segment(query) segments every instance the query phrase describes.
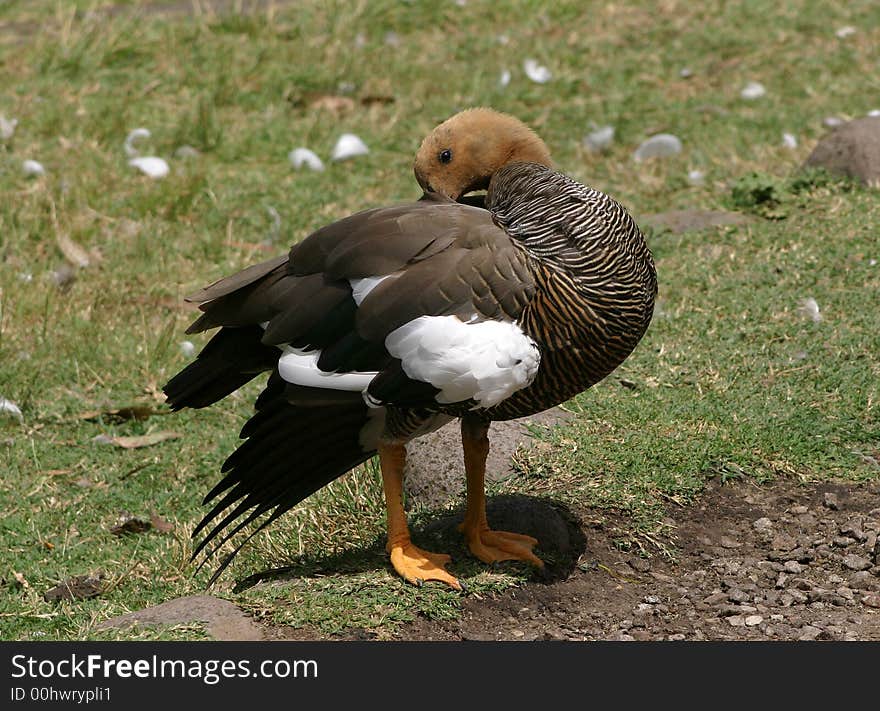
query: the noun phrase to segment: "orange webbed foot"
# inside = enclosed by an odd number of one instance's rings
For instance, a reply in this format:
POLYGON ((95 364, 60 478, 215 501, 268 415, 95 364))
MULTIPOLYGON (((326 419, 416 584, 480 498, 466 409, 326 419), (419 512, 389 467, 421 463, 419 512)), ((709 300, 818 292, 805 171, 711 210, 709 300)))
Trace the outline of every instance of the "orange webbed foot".
POLYGON ((527 562, 539 568, 543 568, 544 562, 532 552, 532 548, 538 544, 537 539, 526 535, 503 531, 496 531, 484 526, 470 528, 462 524, 459 528, 465 535, 470 551, 476 557, 486 563, 493 563, 509 560, 518 560, 527 562))
POLYGON ((405 579, 412 584, 419 586, 425 582, 434 580, 442 582, 457 590, 462 590, 463 586, 457 579, 445 570, 445 565, 451 561, 451 556, 444 554, 431 553, 421 549, 409 542, 390 545, 391 562, 396 571, 405 579))

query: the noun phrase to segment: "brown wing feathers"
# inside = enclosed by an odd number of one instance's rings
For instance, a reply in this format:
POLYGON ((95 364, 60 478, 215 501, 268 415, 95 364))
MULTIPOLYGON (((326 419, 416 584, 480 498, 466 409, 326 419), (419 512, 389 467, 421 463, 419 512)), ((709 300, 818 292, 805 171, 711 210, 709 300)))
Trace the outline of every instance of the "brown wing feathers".
MULTIPOLYGON (((323 228, 292 249, 288 258, 279 257, 217 282, 190 297, 205 313, 190 327, 190 332, 222 327, 194 362, 168 383, 165 389, 173 408, 206 406, 233 391, 260 372, 272 371, 267 387, 257 400, 257 411, 242 430, 243 443, 223 464, 224 477, 205 498, 215 503, 193 534, 204 534, 192 557, 199 555, 215 540, 206 561, 232 536, 267 513, 257 531, 303 499, 373 454, 362 447, 359 436, 370 415, 360 393, 308 388, 285 383, 275 371, 282 344, 321 350, 320 367, 328 371, 378 371, 369 392, 383 401, 416 407, 434 401, 437 390, 428 384, 410 380, 383 347, 389 331, 420 316, 456 314, 464 318, 515 318, 531 297, 532 286, 526 257, 493 222, 486 211, 456 204, 430 200, 410 205, 363 212, 323 228), (356 305, 349 280, 390 275, 356 305)), ((215 578, 229 562, 228 558, 215 573, 215 578)))

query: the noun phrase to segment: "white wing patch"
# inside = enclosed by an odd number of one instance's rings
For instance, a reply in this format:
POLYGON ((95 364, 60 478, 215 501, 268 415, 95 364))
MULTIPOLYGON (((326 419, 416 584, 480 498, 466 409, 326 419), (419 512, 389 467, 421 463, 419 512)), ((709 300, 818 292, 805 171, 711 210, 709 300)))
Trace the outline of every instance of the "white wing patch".
POLYGON ((391 355, 401 360, 403 369, 408 377, 429 383, 441 391, 435 398, 441 403, 453 403, 472 399, 481 407, 491 407, 530 384, 536 375, 540 361, 540 354, 536 343, 514 323, 491 321, 465 323, 455 316, 422 316, 396 329, 387 336, 385 345, 391 355))
POLYGON ((358 391, 366 390, 371 380, 376 376, 378 372, 361 372, 345 373, 327 372, 319 369, 317 363, 321 354, 319 350, 307 351, 285 345, 278 363, 278 370, 281 377, 287 382, 304 386, 337 390, 358 391))

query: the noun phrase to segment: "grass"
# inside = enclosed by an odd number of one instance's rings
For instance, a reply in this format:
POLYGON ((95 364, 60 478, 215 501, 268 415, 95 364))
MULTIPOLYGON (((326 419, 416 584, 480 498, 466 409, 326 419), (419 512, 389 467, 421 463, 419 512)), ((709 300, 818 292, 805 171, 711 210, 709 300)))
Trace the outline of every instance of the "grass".
MULTIPOLYGON (((562 170, 621 199, 637 215, 669 209, 736 207, 756 214, 751 225, 682 234, 650 233, 662 288, 657 315, 642 345, 612 377, 566 405, 578 417, 542 436, 543 448, 520 458, 521 475, 493 490, 534 492, 614 515, 619 543, 653 552, 667 540, 662 507, 696 497, 709 477, 877 480, 880 325, 879 193, 828 179, 791 181, 831 115, 856 117, 878 107, 880 8, 868 0, 836 6, 817 3, 543 3, 243 3, 241 13, 146 12, 126 2, 6 2, 0 23, 0 113, 20 121, 13 138, 0 144, 0 395, 20 405, 24 419, 0 418, 0 639, 105 639, 96 625, 107 617, 202 590, 209 573, 189 567, 189 533, 204 511, 200 506, 252 405, 257 383, 210 410, 169 415, 157 393, 187 359, 178 348, 192 314, 181 297, 222 275, 282 251, 311 230, 354 211, 416 196, 410 161, 422 136, 437 122, 466 105, 491 105, 525 119, 545 138, 562 170), (361 135, 371 154, 320 173, 294 172, 285 157, 297 145, 309 146, 324 158, 344 130, 361 135), (153 182, 129 170, 121 144, 129 131, 142 125, 153 131, 143 149, 170 159, 172 175, 153 182), (47 603, 42 593, 69 577, 101 572, 111 585, 100 597, 47 603), (665 161, 636 165, 630 154, 643 138, 663 130, 682 137, 684 152, 665 161), (174 430, 181 437, 147 448, 124 449, 94 442, 95 436, 136 436, 174 430), (154 513, 172 525, 171 532, 115 535, 109 530, 126 515, 147 519, 154 513), (62 287, 57 286, 64 238, 82 247, 91 262, 62 287), (593 125, 614 124, 616 141, 605 154, 590 154, 580 142, 593 125), (520 69, 526 56, 536 58, 554 73, 548 84, 531 84, 520 69), (154 414, 143 420, 84 416, 138 403, 154 414), (756 201, 748 180, 773 187, 779 206, 756 201), (319 107, 317 99, 342 94, 352 102, 341 114, 319 107), (28 157, 44 163, 46 176, 27 180, 19 166, 28 157), (761 100, 744 101, 738 93, 752 79, 768 88, 761 100), (818 301, 823 319, 816 324, 798 310, 807 296, 818 301), (173 157, 184 143, 200 151, 194 159, 173 157), (691 168, 707 174, 701 187, 687 183, 691 168), (799 137, 795 150, 782 146, 783 130, 799 137), (858 29, 844 40, 834 34, 844 24, 858 29), (513 74, 506 89, 497 80, 504 68, 513 74)), ((382 503, 374 465, 340 479, 252 542, 213 591, 270 620, 332 631, 358 625, 384 635, 413 615, 455 616, 462 598, 439 588, 411 589, 390 575, 382 550, 382 503), (300 574, 292 581, 234 591, 234 582, 270 567, 291 566, 300 574)), ((524 583, 524 570, 489 571, 466 562, 458 571, 477 595, 524 583)), ((185 626, 162 632, 129 632, 128 638, 203 638, 201 629, 185 626)), ((416 511, 423 523, 441 512, 416 511)))

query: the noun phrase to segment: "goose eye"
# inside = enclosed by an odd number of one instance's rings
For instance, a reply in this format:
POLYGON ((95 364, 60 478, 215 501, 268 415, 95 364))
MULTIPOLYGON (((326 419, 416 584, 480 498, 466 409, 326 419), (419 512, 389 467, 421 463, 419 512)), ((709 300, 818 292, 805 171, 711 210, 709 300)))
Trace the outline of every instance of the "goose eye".
POLYGON ((449 163, 452 159, 452 152, 450 149, 446 149, 439 153, 439 161, 444 164, 449 163))

